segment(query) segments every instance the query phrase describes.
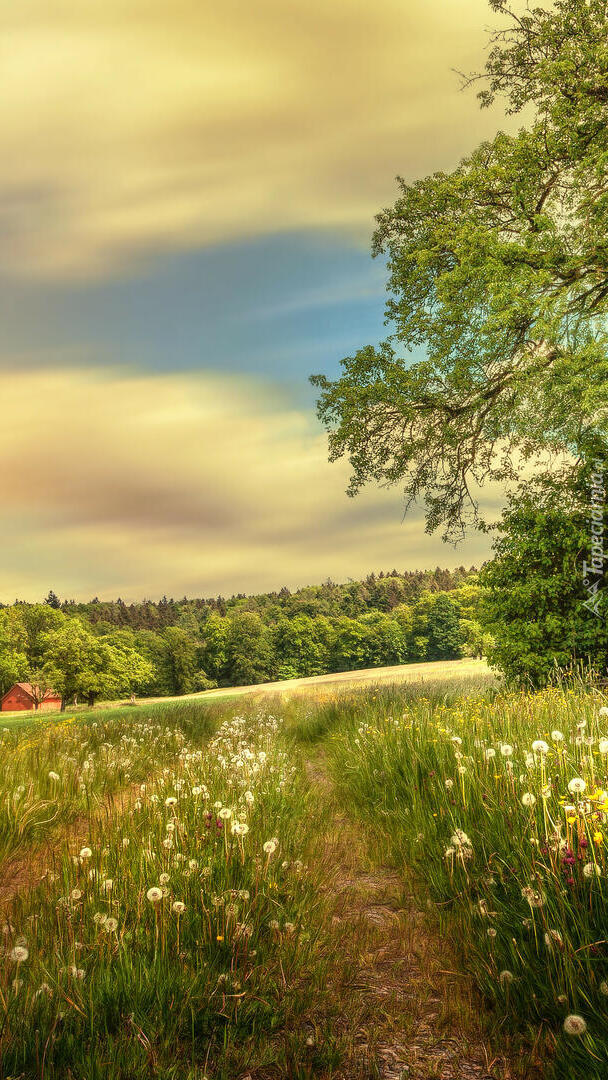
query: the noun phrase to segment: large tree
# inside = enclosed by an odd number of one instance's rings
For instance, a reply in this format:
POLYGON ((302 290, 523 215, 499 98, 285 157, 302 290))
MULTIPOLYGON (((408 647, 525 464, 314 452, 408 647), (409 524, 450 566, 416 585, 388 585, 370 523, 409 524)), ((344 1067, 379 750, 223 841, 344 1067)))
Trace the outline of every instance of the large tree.
POLYGON ((495 558, 482 569, 481 580, 484 587, 482 618, 494 635, 488 650, 489 661, 501 669, 509 679, 537 687, 548 683, 556 671, 583 666, 605 675, 608 656, 608 624, 601 558, 596 564, 589 546, 588 493, 584 474, 573 483, 563 487, 557 502, 553 486, 537 482, 516 498, 510 500, 503 514, 494 546, 495 558))
POLYGON ((490 0, 490 7, 506 21, 494 36, 485 71, 478 77, 482 106, 501 98, 508 113, 525 111, 526 127, 481 144, 450 173, 437 173, 410 185, 400 179, 397 203, 378 216, 373 251, 387 258, 389 298, 386 313, 392 331, 381 344, 365 346, 343 362, 342 376, 333 382, 320 374, 311 380, 320 388, 319 415, 330 431, 330 459, 348 455, 352 468, 351 495, 368 481, 404 484, 407 502, 425 501, 428 531, 443 526, 446 538, 459 538, 468 520, 480 522, 475 488, 488 480, 515 487, 526 464, 540 474, 565 478, 583 458, 604 453, 607 433, 608 381, 606 318, 608 311, 608 6, 604 0, 563 0, 519 14, 501 0, 490 0))
POLYGON ((108 640, 95 636, 89 627, 75 618, 65 619, 62 625, 41 635, 40 644, 43 651, 44 661, 41 672, 48 686, 52 685, 62 698, 62 710, 70 700, 83 697, 92 705, 98 696, 109 698, 132 691, 151 677, 153 666, 135 650, 123 644, 111 644, 108 640))

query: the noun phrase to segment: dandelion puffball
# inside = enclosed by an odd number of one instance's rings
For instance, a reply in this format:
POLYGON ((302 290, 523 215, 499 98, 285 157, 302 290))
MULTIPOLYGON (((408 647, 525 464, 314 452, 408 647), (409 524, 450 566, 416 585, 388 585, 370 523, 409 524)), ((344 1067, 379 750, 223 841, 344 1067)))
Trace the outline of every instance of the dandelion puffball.
POLYGON ((274 840, 269 840, 264 843, 263 848, 264 852, 268 855, 270 855, 274 853, 276 849, 277 845, 274 840))
POLYGON ((568 790, 573 794, 580 794, 584 792, 586 788, 586 782, 581 778, 575 776, 568 784, 568 790))
POLYGON ((527 792, 522 795, 521 800, 523 806, 528 807, 533 807, 536 802, 536 798, 533 793, 527 792))
POLYGON ((156 887, 151 887, 147 892, 146 896, 149 901, 154 904, 158 903, 162 900, 163 896, 162 888, 156 887))
POLYGON ((547 743, 543 740, 539 739, 540 740, 535 740, 532 744, 532 748, 533 752, 545 755, 549 752, 549 747, 547 743))
POLYGON ((563 733, 560 730, 556 729, 551 732, 551 738, 554 742, 558 742, 563 741, 564 737, 563 733))
POLYGON ((9 954, 12 961, 18 964, 27 961, 29 954, 28 948, 24 945, 16 945, 9 954))
POLYGON ((566 1034, 574 1036, 582 1036, 587 1031, 587 1025, 584 1019, 580 1015, 572 1014, 565 1018, 563 1027, 566 1034))
POLYGON ((79 855, 81 859, 85 860, 92 856, 92 849, 89 847, 83 847, 80 851, 79 855))
POLYGON ((185 912, 186 906, 184 902, 175 900, 172 905, 172 911, 176 914, 182 914, 185 912))

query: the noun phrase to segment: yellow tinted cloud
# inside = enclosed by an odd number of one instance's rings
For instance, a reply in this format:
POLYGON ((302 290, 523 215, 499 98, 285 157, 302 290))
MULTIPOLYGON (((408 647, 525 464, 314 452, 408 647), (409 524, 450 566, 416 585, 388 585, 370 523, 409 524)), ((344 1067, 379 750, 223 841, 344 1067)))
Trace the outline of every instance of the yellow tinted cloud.
POLYGON ((88 0, 84 4, 24 0, 5 7, 0 20, 2 35, 0 155, 2 160, 0 234, 5 270, 54 274, 103 272, 153 249, 182 248, 270 231, 314 227, 347 228, 367 237, 373 214, 393 197, 396 172, 412 177, 439 167, 450 167, 466 149, 495 128, 497 119, 479 112, 473 93, 459 94, 454 68, 469 69, 480 64, 489 12, 486 0, 280 0, 225 0, 221 5, 202 0, 88 0))
POLYGON ((437 537, 425 537, 419 513, 402 522, 399 491, 367 491, 354 500, 345 497, 347 467, 326 463, 326 438, 307 413, 291 406, 270 383, 255 380, 186 376, 121 376, 107 371, 40 371, 0 376, 4 420, 0 428, 0 452, 4 465, 0 483, 0 527, 3 538, 3 557, 0 569, 0 599, 38 599, 52 586, 64 596, 114 596, 205 595, 260 590, 364 575, 372 568, 407 568, 477 562, 487 554, 487 539, 473 536, 464 551, 445 547, 437 537))

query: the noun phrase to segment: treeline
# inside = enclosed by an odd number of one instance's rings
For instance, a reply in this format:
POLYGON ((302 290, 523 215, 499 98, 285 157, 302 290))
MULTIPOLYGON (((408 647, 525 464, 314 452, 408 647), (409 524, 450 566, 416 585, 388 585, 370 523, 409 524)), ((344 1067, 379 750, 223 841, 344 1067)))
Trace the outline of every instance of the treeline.
POLYGON ((185 612, 192 612, 198 620, 210 614, 227 615, 237 610, 257 612, 268 625, 283 616, 290 618, 299 614, 356 617, 370 611, 391 611, 402 603, 412 604, 426 592, 443 592, 453 590, 477 572, 475 566, 467 570, 462 566, 454 570, 438 568, 429 571, 389 572, 371 573, 363 580, 337 584, 329 580, 320 585, 308 586, 292 592, 285 586, 278 591, 255 595, 236 594, 228 598, 176 599, 164 597, 158 602, 145 600, 139 603, 125 603, 120 598, 115 601, 101 601, 97 598, 87 603, 77 603, 71 600, 61 602, 54 592, 50 592, 45 602, 68 613, 83 616, 92 624, 103 623, 122 628, 158 630, 177 624, 185 612))
POLYGON ((238 595, 229 598, 147 601, 137 604, 94 600, 88 603, 63 602, 51 591, 42 605, 17 602, 0 610, 0 689, 3 693, 14 681, 27 681, 43 688, 52 686, 67 701, 115 697, 132 693, 140 695, 179 694, 220 685, 239 685, 400 663, 483 655, 488 644, 478 619, 480 594, 475 568, 369 575, 364 581, 339 584, 328 581, 321 585, 252 596, 238 595))

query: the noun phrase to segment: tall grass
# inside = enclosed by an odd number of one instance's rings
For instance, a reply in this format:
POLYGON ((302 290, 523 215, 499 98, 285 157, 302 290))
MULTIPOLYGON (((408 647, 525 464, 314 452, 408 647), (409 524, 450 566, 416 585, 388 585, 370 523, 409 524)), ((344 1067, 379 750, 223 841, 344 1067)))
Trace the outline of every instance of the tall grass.
MULTIPOLYGON (((251 716, 226 720, 206 750, 184 739, 153 783, 144 784, 130 812, 114 814, 84 848, 66 853, 36 892, 16 901, 4 930, 5 955, 0 974, 2 1076, 84 1079, 146 1080, 150 1077, 225 1078, 241 1075, 252 1055, 269 1055, 274 1037, 322 987, 323 971, 312 964, 318 925, 314 917, 318 898, 303 865, 308 794, 299 769, 281 742, 278 720, 251 716)), ((311 1060, 303 1033, 295 1034, 295 1038, 302 1061, 311 1060)))
POLYGON ((330 741, 335 782, 390 843, 394 856, 414 868, 435 906, 442 925, 458 936, 466 964, 488 1002, 494 1006, 496 1020, 543 1042, 554 1076, 604 1079, 608 1074, 608 858, 608 709, 600 713, 598 697, 581 689, 557 688, 540 694, 503 694, 492 701, 477 697, 455 702, 426 699, 414 701, 392 694, 349 707, 330 741))
POLYGON ((146 779, 151 771, 166 764, 186 737, 203 743, 230 709, 228 704, 211 704, 189 701, 149 707, 146 718, 137 719, 127 710, 109 710, 102 715, 91 713, 82 719, 71 715, 59 718, 54 714, 40 714, 27 725, 0 727, 0 860, 29 844, 47 837, 53 829, 95 809, 108 796, 129 785, 146 779))

